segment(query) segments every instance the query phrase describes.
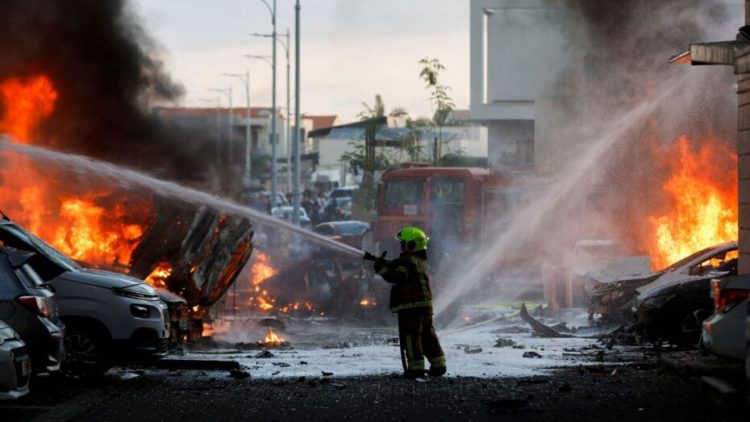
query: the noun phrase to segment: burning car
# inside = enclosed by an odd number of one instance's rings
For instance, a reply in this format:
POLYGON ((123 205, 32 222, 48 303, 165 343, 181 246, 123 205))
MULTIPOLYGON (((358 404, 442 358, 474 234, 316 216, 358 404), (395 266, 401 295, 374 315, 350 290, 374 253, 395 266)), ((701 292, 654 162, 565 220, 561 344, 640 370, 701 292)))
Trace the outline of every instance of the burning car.
POLYGON ((593 286, 589 308, 589 320, 600 323, 617 323, 628 322, 632 316, 632 310, 637 297, 646 298, 655 295, 662 289, 710 276, 715 277, 721 275, 736 273, 737 259, 739 255, 737 243, 733 241, 719 244, 698 251, 680 260, 657 272, 627 279, 617 280, 610 282, 596 282, 593 286))
POLYGON ((702 322, 713 313, 713 301, 710 294, 712 276, 705 277, 685 279, 682 283, 675 283, 649 290, 649 293, 638 297, 635 309, 635 323, 631 327, 640 339, 647 341, 655 345, 660 345, 663 341, 682 346, 697 346, 701 333, 702 322))
POLYGON ((372 246, 374 242, 372 236, 370 224, 366 222, 353 220, 347 221, 334 221, 319 224, 313 228, 313 231, 320 234, 363 251, 369 250, 372 246))

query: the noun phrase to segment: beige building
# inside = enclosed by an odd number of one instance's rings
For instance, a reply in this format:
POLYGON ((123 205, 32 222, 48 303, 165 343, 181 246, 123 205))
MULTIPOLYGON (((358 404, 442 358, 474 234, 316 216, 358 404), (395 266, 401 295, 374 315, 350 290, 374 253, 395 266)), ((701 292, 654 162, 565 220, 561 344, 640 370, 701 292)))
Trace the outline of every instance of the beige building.
POLYGON ((750 273, 750 26, 750 0, 745 0, 745 26, 739 29, 736 40, 732 41, 705 43, 695 43, 690 45, 688 50, 672 59, 672 63, 689 63, 695 65, 724 65, 733 66, 738 79, 738 136, 737 140, 738 168, 739 233, 738 241, 740 254, 738 273, 743 274, 750 273))

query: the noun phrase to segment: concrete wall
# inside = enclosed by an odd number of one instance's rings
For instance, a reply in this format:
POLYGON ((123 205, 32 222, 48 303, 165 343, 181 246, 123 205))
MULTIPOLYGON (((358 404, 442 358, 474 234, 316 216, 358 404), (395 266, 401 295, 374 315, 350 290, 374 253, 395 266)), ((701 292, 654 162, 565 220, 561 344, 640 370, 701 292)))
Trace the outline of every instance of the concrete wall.
POLYGON ((557 91, 556 83, 561 73, 573 59, 569 56, 572 45, 579 45, 585 40, 571 39, 570 34, 563 35, 561 28, 575 27, 580 17, 577 11, 556 0, 472 0, 470 12, 471 26, 470 40, 471 80, 471 119, 486 126, 488 130, 488 155, 496 170, 512 164, 525 164, 539 160, 528 156, 529 151, 543 158, 550 155, 544 152, 555 140, 554 136, 557 132, 547 128, 556 125, 558 116, 547 116, 547 112, 561 109, 554 99, 557 91))

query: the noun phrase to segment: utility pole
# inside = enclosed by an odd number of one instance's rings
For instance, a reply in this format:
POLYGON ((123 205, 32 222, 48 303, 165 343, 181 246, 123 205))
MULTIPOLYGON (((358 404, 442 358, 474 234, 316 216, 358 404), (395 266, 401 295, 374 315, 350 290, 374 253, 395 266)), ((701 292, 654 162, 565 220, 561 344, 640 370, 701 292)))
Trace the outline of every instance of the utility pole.
POLYGON ((276 123, 277 118, 276 95, 276 25, 276 0, 273 0, 273 9, 271 13, 272 17, 272 57, 272 110, 271 131, 272 153, 272 160, 271 175, 272 179, 271 194, 271 204, 272 208, 276 206, 277 194, 277 150, 276 146, 277 142, 276 123))
POLYGON ((300 147, 301 129, 300 106, 300 8, 300 1, 296 0, 295 11, 295 128, 293 141, 294 157, 294 176, 293 199, 293 221, 295 225, 300 225, 300 205, 301 201, 300 182, 300 147))
MULTIPOLYGON (((231 141, 233 122, 232 94, 231 85, 228 89, 214 88, 208 90, 216 92, 223 94, 227 97, 228 101, 228 112, 229 110, 228 119, 228 146, 229 148, 227 158, 227 165, 229 165, 229 161, 231 158, 231 141)), ((217 124, 219 127, 220 132, 221 120, 221 115, 218 111, 217 118, 217 124)), ((219 151, 217 155, 219 159, 219 163, 221 163, 221 146, 219 143, 218 147, 219 151)), ((217 108, 219 103, 217 99, 217 108)))
POLYGON ((292 175, 291 160, 292 152, 289 144, 293 141, 293 137, 291 136, 290 107, 291 109, 290 100, 290 57, 289 53, 290 41, 290 35, 289 28, 287 28, 285 49, 286 55, 286 91, 287 97, 286 101, 287 107, 286 119, 287 127, 286 133, 287 137, 286 160, 287 172, 287 191, 293 192, 294 190, 292 186, 292 175))
POLYGON ((242 186, 244 190, 249 190, 251 186, 251 181, 252 177, 251 172, 251 159, 252 151, 251 128, 251 117, 250 94, 250 73, 248 69, 245 74, 225 73, 223 75, 237 78, 243 82, 246 89, 246 114, 245 137, 244 167, 242 177, 242 186))
MULTIPOLYGON (((286 34, 282 34, 286 39, 285 43, 281 37, 277 39, 285 49, 286 57, 286 113, 286 144, 287 190, 292 193, 292 171, 291 152, 292 148, 291 144, 293 137, 291 130, 291 114, 290 109, 291 105, 290 92, 290 32, 288 28, 286 34)), ((274 36, 272 34, 256 33, 252 33, 251 36, 258 37, 265 37, 270 38, 274 36)), ((262 58, 266 56, 247 55, 246 57, 255 58, 262 58)))

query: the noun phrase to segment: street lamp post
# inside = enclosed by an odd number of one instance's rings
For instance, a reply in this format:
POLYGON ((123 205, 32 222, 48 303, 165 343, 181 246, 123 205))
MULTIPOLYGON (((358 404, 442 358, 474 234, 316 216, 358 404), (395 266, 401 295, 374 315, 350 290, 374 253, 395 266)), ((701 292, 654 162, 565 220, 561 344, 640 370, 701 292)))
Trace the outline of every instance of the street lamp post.
POLYGON ((265 0, 261 0, 266 6, 270 12, 272 23, 272 109, 273 113, 271 124, 272 163, 271 171, 272 183, 271 188, 272 208, 276 205, 277 190, 276 169, 276 144, 277 140, 276 131, 276 41, 276 0, 272 1, 272 6, 265 0))
POLYGON ((223 75, 237 78, 244 83, 246 90, 246 120, 247 120, 245 128, 245 159, 242 183, 244 189, 249 190, 251 186, 252 175, 251 173, 252 167, 251 159, 252 151, 251 128, 251 117, 250 94, 250 74, 248 69, 245 74, 225 73, 223 75))
MULTIPOLYGON (((280 34, 287 39, 285 43, 282 38, 277 38, 277 39, 285 49, 286 57, 286 92, 287 96, 286 101, 286 122, 287 146, 286 150, 287 180, 287 188, 290 192, 293 190, 292 185, 291 158, 291 143, 292 139, 291 128, 291 114, 290 109, 291 105, 290 94, 290 33, 288 27, 286 34, 280 34)), ((268 38, 273 37, 273 34, 253 33, 251 36, 268 38)))
POLYGON ((293 209, 293 221, 295 225, 300 225, 300 204, 301 200, 300 183, 300 139, 301 131, 300 124, 301 120, 300 111, 300 9, 301 9, 299 0, 296 0, 295 11, 295 134, 293 142, 295 162, 294 171, 293 209))
POLYGON ((228 101, 228 132, 227 136, 228 140, 228 150, 227 163, 228 165, 231 158, 232 144, 233 117, 232 95, 232 91, 231 86, 229 88, 225 89, 216 88, 210 89, 210 91, 222 93, 227 97, 228 101))
MULTIPOLYGON (((270 136, 269 141, 271 141, 272 157, 272 169, 271 173, 272 181, 272 193, 274 188, 276 185, 276 169, 275 165, 276 149, 276 144, 272 142, 275 138, 275 125, 276 119, 275 106, 272 106, 271 121, 272 131, 270 136)), ((271 56, 263 55, 257 55, 247 54, 243 57, 254 59, 262 60, 270 66, 272 70, 274 69, 273 64, 271 60, 271 56)), ((271 194, 274 199, 272 203, 275 205, 275 194, 271 194)))

